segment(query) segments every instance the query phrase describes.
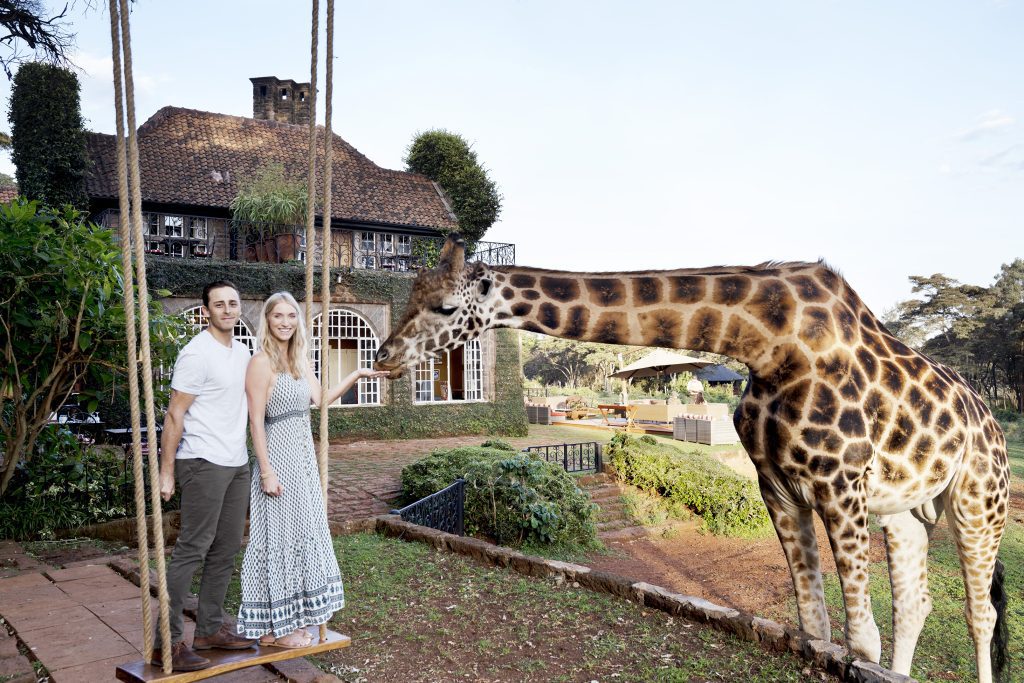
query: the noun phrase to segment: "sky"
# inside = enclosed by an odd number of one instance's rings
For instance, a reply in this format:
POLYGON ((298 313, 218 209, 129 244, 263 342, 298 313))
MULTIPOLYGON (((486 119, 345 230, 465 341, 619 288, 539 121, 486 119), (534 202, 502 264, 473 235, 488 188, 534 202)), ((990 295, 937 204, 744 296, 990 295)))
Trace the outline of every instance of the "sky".
MULTIPOLYGON (((337 2, 335 22, 333 129, 378 165, 402 170, 405 150, 417 132, 441 127, 466 137, 504 196, 501 217, 483 239, 514 244, 519 265, 579 271, 623 271, 824 259, 842 273, 877 315, 912 295, 908 276, 942 273, 969 284, 990 285, 1002 265, 1024 255, 1024 0, 986 0, 949 2, 819 1, 626 2, 534 0, 410 2, 410 0, 337 2)), ((166 105, 251 117, 251 76, 309 80, 310 6, 307 2, 136 0, 131 18, 139 123, 166 105)), ((103 1, 90 10, 81 0, 68 10, 78 40, 73 62, 81 69, 83 114, 91 131, 114 132, 109 20, 103 1)), ((0 99, 6 108, 11 85, 0 76, 0 99)), ((0 159, 0 171, 14 175, 9 159, 0 159)))

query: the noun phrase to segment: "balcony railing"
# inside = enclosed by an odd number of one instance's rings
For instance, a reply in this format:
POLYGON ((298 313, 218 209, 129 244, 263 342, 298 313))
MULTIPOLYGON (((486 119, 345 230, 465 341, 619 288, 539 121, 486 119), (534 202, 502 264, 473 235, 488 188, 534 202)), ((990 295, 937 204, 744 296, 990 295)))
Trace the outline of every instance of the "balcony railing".
MULTIPOLYGON (((143 215, 143 228, 146 252, 154 254, 185 258, 216 258, 233 260, 282 262, 306 260, 305 226, 236 221, 230 218, 146 211, 143 215)), ((435 265, 444 241, 443 237, 423 236, 387 231, 334 227, 334 266, 402 272, 435 265)), ((466 260, 494 266, 515 264, 515 244, 479 241, 468 246, 466 260)), ((117 231, 119 210, 107 209, 96 216, 96 222, 117 231)), ((320 230, 310 253, 315 265, 319 265, 321 260, 320 230)))

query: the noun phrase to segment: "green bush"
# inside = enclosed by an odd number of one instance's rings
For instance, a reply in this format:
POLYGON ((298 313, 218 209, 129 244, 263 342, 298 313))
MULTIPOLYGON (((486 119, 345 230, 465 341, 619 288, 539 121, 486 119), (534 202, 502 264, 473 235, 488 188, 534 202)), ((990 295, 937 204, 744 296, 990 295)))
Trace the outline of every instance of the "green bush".
MULTIPOLYGON (((52 539, 59 529, 73 529, 89 524, 100 523, 134 514, 133 479, 130 467, 126 470, 123 454, 117 447, 96 447, 84 445, 66 428, 54 425, 43 431, 37 439, 32 457, 18 464, 7 492, 0 501, 0 538, 27 539, 52 539)), ((176 508, 178 500, 176 495, 169 507, 176 508)))
POLYGON ((623 481, 650 493, 655 493, 669 499, 674 504, 681 504, 702 518, 705 528, 713 534, 744 537, 757 537, 771 531, 771 524, 756 483, 737 474, 725 466, 699 452, 683 452, 671 446, 655 444, 620 433, 610 441, 607 451, 608 461, 623 481))
POLYGON ((466 480, 465 523, 467 533, 489 537, 501 544, 518 547, 524 544, 553 545, 568 548, 597 546, 593 504, 572 478, 560 467, 524 453, 511 453, 503 448, 482 446, 439 450, 404 468, 402 473, 403 501, 408 504, 446 487, 460 477, 466 480))
POLYGON ((705 401, 711 403, 726 403, 729 407, 730 412, 735 411, 740 401, 740 397, 735 395, 731 384, 724 384, 715 386, 706 386, 704 394, 705 401))
POLYGON ((481 448, 490 448, 507 451, 516 452, 517 450, 514 446, 500 439, 492 439, 481 444, 481 448))

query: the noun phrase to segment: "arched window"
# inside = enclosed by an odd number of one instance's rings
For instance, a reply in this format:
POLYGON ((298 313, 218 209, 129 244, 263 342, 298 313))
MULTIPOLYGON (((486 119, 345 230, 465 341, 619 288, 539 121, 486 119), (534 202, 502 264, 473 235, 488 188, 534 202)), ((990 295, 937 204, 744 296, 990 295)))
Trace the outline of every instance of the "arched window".
MULTIPOLYGON (((181 314, 192 329, 190 334, 194 335, 197 334, 209 324, 208 317, 202 313, 202 306, 196 306, 183 311, 181 314)), ((256 346, 256 337, 244 321, 240 317, 234 326, 233 333, 234 338, 247 346, 251 354, 254 353, 256 346)))
MULTIPOLYGON (((325 363, 328 373, 328 385, 333 386, 356 369, 371 367, 380 341, 369 325, 358 313, 345 309, 333 309, 328 311, 327 336, 328 351, 325 363)), ((352 389, 338 399, 333 405, 380 405, 380 379, 360 379, 352 389)), ((319 378, 321 371, 321 327, 323 314, 319 314, 313 318, 313 328, 310 332, 313 368, 319 378)))
POLYGON ((480 340, 471 340, 463 346, 442 354, 437 358, 426 361, 415 368, 414 381, 414 401, 421 402, 483 401, 483 367, 480 340))

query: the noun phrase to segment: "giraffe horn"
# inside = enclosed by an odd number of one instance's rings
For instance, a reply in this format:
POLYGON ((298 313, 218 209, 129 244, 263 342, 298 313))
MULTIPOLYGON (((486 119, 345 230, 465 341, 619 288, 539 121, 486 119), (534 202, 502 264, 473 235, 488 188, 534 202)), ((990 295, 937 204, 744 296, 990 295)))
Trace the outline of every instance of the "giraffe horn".
POLYGON ((465 241, 458 232, 452 232, 447 238, 440 254, 439 262, 441 267, 444 272, 445 282, 449 284, 454 281, 463 270, 465 263, 465 241))

